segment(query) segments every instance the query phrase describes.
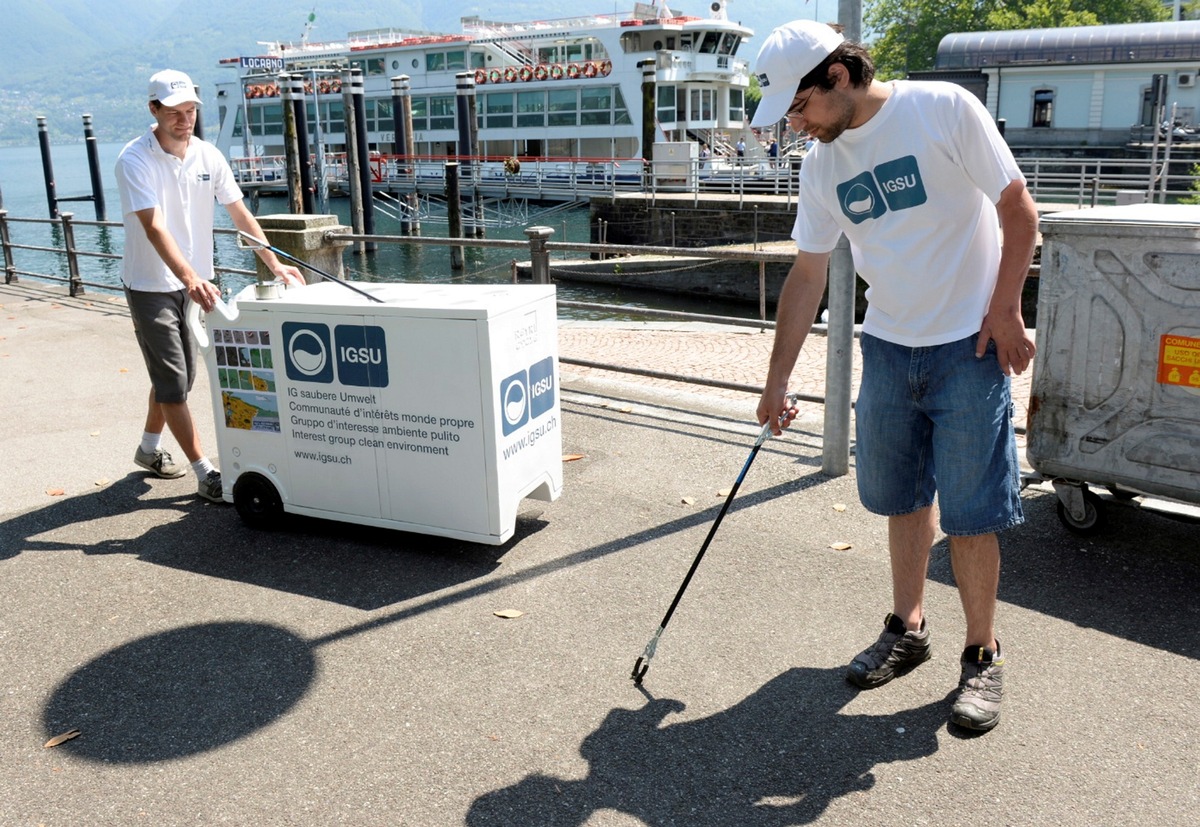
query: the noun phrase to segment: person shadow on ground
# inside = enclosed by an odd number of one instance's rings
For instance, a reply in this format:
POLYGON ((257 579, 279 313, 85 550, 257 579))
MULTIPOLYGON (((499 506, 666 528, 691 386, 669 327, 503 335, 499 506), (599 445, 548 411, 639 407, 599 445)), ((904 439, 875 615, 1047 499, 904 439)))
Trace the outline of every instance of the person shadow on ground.
POLYGON ((663 724, 667 717, 686 708, 679 700, 651 698, 640 710, 614 709, 581 744, 580 753, 591 764, 587 777, 575 781, 535 773, 514 784, 475 799, 465 821, 469 827, 536 824, 547 827, 584 825, 598 811, 610 810, 628 814, 653 827, 682 824, 691 827, 779 827, 811 823, 837 798, 872 789, 876 765, 926 757, 938 751, 938 731, 944 728, 951 695, 918 708, 888 715, 845 714, 841 711, 859 692, 844 681, 842 669, 799 668, 788 670, 730 709, 702 719, 663 724))

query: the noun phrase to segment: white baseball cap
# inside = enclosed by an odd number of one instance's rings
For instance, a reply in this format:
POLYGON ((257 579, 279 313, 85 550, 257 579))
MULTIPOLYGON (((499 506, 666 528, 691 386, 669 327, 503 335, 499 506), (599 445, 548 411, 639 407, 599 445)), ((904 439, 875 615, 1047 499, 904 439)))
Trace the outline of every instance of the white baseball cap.
POLYGON ((762 96, 751 123, 752 127, 768 126, 782 119, 795 97, 801 80, 835 50, 844 40, 844 36, 827 24, 809 20, 796 20, 774 29, 767 38, 755 62, 755 70, 762 96))
POLYGON ((195 91, 195 87, 188 74, 175 70, 163 70, 153 75, 149 82, 149 100, 158 102, 165 106, 172 107, 187 102, 202 103, 195 91))

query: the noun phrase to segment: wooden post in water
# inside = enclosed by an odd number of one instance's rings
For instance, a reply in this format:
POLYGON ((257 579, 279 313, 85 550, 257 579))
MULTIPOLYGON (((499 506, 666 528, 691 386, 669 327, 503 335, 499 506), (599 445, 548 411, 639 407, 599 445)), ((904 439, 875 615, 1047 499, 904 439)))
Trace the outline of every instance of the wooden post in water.
POLYGON ((414 139, 412 125, 412 105, 410 79, 406 74, 391 78, 395 140, 395 153, 400 156, 400 170, 403 175, 411 177, 412 187, 411 192, 402 192, 399 197, 401 204, 401 233, 412 235, 420 232, 416 186, 414 150, 414 139))
POLYGON ((49 216, 53 220, 59 218, 50 144, 47 125, 45 116, 37 116, 37 127, 49 216))
MULTIPOLYGON (((470 188, 476 175, 476 165, 472 159, 476 153, 476 146, 473 140, 475 121, 475 84, 473 72, 463 72, 456 75, 456 116, 458 136, 456 151, 459 161, 459 177, 466 177, 466 185, 470 188)), ((465 237, 474 237, 476 233, 475 211, 477 207, 476 203, 469 197, 465 199, 469 205, 468 216, 465 222, 465 237)))
POLYGON ((297 137, 295 111, 293 107, 293 91, 291 75, 282 74, 277 78, 282 100, 283 136, 288 192, 288 211, 292 214, 300 214, 304 213, 300 167, 299 149, 297 137))
MULTIPOLYGON (((359 172, 360 161, 356 139, 356 116, 352 92, 352 77, 350 69, 343 69, 341 73, 344 119, 345 150, 347 166, 347 186, 351 204, 351 224, 354 234, 360 235, 364 233, 361 179, 359 172)), ((365 242, 355 242, 353 252, 357 255, 365 253, 367 248, 365 242)))
POLYGON ((641 153, 644 164, 644 177, 643 186, 653 193, 655 189, 653 178, 653 146, 656 134, 655 60, 645 60, 639 62, 642 72, 642 120, 641 153), (645 176, 645 171, 649 171, 649 175, 645 176))
POLYGON ((92 115, 85 113, 82 117, 92 193, 92 199, 95 211, 95 217, 97 221, 106 221, 106 206, 101 175, 99 154, 97 140, 93 132, 92 123, 92 115))
POLYGON ((302 77, 298 75, 292 75, 290 79, 292 98, 293 119, 295 126, 302 208, 301 213, 308 214, 315 214, 314 195, 314 181, 308 129, 307 104, 302 77))
MULTIPOLYGON (((365 91, 362 70, 358 68, 351 68, 351 98, 354 110, 354 140, 356 144, 359 169, 363 232, 367 235, 374 235, 375 231, 372 169, 369 148, 365 101, 365 91)), ((373 251, 377 248, 375 242, 366 242, 362 248, 366 251, 373 251)))
MULTIPOLYGON (((459 162, 449 161, 445 165, 445 193, 447 201, 448 231, 448 238, 461 238, 463 225, 459 178, 459 162)), ((463 246, 451 246, 451 270, 462 270, 464 266, 463 255, 463 246)))

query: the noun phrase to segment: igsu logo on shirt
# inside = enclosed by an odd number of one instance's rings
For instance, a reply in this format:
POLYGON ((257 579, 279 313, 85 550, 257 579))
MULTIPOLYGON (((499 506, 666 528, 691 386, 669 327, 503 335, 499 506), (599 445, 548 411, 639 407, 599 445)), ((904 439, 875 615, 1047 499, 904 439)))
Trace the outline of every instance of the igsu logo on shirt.
POLYGON ((845 216, 855 224, 880 217, 890 211, 896 211, 918 206, 927 202, 927 196, 915 156, 909 155, 880 165, 838 185, 837 190, 840 205, 845 216))
POLYGON ((294 381, 330 384, 336 380, 344 385, 364 387, 386 387, 389 381, 385 333, 382 327, 366 325, 335 325, 331 338, 329 326, 320 323, 300 322, 284 322, 282 326, 286 371, 288 378, 294 381))
POLYGON ((548 357, 502 380, 499 387, 502 433, 506 436, 553 409, 555 398, 554 365, 553 357, 548 357))

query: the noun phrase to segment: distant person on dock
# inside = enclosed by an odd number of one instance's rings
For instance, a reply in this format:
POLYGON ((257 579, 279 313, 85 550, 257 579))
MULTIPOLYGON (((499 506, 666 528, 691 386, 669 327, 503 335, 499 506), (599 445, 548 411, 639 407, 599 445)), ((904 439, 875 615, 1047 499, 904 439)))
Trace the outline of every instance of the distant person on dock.
POLYGON ((768 150, 768 155, 770 159, 770 166, 775 169, 778 166, 779 150, 779 145, 777 140, 773 137, 770 140, 768 150))
MULTIPOLYGON (((168 427, 188 459, 198 479, 198 496, 214 502, 223 500, 220 474, 204 453, 186 400, 195 378, 197 347, 185 322, 185 307, 188 297, 210 312, 221 292, 212 282, 214 200, 224 204, 237 228, 263 239, 262 228, 244 204, 228 162, 217 148, 193 136, 200 101, 190 78, 180 71, 167 70, 156 73, 149 81, 149 110, 155 122, 145 134, 127 144, 119 154, 115 171, 121 199, 125 234, 122 277, 135 331, 152 383, 143 438, 135 453, 134 463, 163 478, 177 478, 187 473, 160 444, 163 428, 168 427)), ((305 283, 297 268, 283 265, 268 249, 257 252, 270 272, 292 285, 305 283)))
POLYGON ((1020 170, 986 110, 973 94, 949 82, 877 81, 869 53, 825 24, 802 19, 777 28, 766 40, 754 66, 763 94, 752 124, 769 125, 786 116, 792 129, 805 129, 819 141, 800 167, 797 221, 792 234, 799 250, 778 302, 777 326, 767 379, 757 412, 759 422, 790 422, 797 412, 785 402, 788 381, 825 291, 830 254, 843 233, 848 237, 855 267, 870 288, 861 339, 863 370, 856 410, 856 474, 861 501, 870 512, 887 516, 893 603, 878 640, 849 663, 846 679, 863 689, 881 686, 931 657, 930 634, 923 607, 928 561, 936 533, 935 494, 966 621, 959 685, 949 719, 958 726, 986 732, 999 722, 1004 659, 994 628, 1000 563, 998 532, 1023 523, 1009 377, 1028 368, 1036 350, 1022 319, 1020 298, 1035 247, 1037 213, 1020 170))
POLYGON ((743 138, 739 138, 735 146, 736 156, 739 158, 744 158, 745 156, 746 145, 743 138))

